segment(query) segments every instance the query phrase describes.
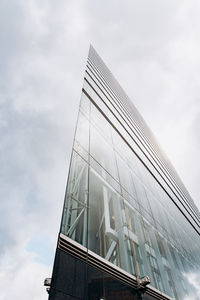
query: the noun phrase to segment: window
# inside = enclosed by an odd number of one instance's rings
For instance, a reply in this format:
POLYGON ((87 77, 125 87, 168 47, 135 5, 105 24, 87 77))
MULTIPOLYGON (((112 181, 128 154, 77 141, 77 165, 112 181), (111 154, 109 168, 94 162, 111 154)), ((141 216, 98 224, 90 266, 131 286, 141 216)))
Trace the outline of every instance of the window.
POLYGON ((110 198, 109 203, 109 209, 110 223, 110 227, 114 230, 116 229, 116 225, 114 211, 113 200, 114 199, 110 198))
POLYGON ((174 264, 177 269, 179 269, 179 266, 177 261, 176 256, 174 252, 174 248, 169 244, 168 244, 171 256, 173 260, 174 264))
POLYGON ((128 251, 129 255, 130 263, 132 267, 132 272, 134 275, 138 275, 143 276, 144 274, 143 267, 143 263, 140 252, 139 245, 135 243, 135 242, 130 239, 127 240, 128 246, 128 251))
POLYGON ((149 245, 151 247, 152 247, 152 243, 150 235, 150 228, 148 224, 142 219, 142 226, 144 235, 145 243, 149 245))
POLYGON ((134 218, 135 218, 134 213, 131 209, 126 206, 125 209, 126 218, 127 222, 128 229, 135 233, 135 229, 134 218))
POLYGON ((161 278, 160 271, 159 271, 156 258, 149 254, 148 253, 148 258, 151 272, 155 287, 160 290, 163 291, 163 286, 161 278))
POLYGON ((171 291, 172 297, 176 297, 174 298, 178 299, 177 293, 175 287, 174 281, 172 277, 171 271, 170 269, 166 267, 166 270, 168 281, 169 286, 171 291))
POLYGON ((167 258, 166 251, 165 250, 162 239, 159 234, 156 234, 156 238, 157 240, 158 246, 161 256, 165 258, 166 260, 167 258))

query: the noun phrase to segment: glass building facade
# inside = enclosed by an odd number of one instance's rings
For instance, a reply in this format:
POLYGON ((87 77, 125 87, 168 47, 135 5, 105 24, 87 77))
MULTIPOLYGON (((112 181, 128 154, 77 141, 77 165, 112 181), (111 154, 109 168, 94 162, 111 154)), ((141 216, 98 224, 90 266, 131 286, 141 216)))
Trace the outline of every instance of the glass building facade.
POLYGON ((198 210, 186 189, 170 163, 159 148, 152 133, 137 110, 91 45, 87 62, 72 153, 62 218, 51 283, 49 299, 102 299, 106 300, 123 299, 191 299, 195 299, 195 289, 190 279, 193 274, 200 274, 200 240, 199 236, 200 222, 200 215, 198 210), (150 277, 150 283, 146 286, 141 284, 141 279, 146 276, 150 277))

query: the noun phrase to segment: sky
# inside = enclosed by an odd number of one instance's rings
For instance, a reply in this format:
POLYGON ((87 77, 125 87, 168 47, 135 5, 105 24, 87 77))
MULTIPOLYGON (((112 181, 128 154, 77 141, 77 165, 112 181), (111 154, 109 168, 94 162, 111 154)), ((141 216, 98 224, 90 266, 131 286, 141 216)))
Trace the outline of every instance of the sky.
MULTIPOLYGON (((0 139, 0 172, 1 176, 0 191, 0 300, 39 300, 47 300, 47 294, 43 285, 44 278, 51 276, 53 262, 62 209, 71 150, 87 55, 91 43, 113 73, 134 103, 152 130, 185 184, 196 204, 200 209, 200 186, 199 182, 200 166, 199 152, 200 146, 200 23, 200 2, 196 0, 128 0, 124 1, 60 0, 0 0, 0 7, 0 139)), ((193 282, 198 282, 194 275, 193 282)))

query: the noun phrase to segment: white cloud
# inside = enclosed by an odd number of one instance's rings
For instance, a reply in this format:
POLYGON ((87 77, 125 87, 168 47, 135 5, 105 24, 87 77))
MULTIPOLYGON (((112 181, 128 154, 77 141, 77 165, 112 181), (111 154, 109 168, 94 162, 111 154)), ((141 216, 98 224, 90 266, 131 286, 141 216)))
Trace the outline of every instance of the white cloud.
POLYGON ((199 273, 189 273, 191 274, 187 274, 187 279, 189 283, 191 286, 192 292, 188 295, 186 297, 185 296, 183 300, 198 300, 200 297, 200 290, 199 277, 199 273))
POLYGON ((33 260, 33 256, 25 251, 23 247, 26 244, 21 242, 21 247, 7 249, 7 253, 4 257, 4 260, 1 260, 0 283, 1 293, 0 300, 13 299, 31 299, 35 300, 40 299, 47 299, 47 295, 45 292, 45 288, 43 285, 44 279, 51 274, 51 267, 43 265, 38 263, 33 260))

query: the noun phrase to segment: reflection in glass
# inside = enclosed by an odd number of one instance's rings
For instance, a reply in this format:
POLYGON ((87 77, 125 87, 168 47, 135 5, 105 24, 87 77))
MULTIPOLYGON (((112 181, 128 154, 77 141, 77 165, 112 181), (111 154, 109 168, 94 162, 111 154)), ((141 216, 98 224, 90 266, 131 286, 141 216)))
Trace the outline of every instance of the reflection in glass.
POLYGON ((86 162, 75 152, 73 152, 70 169, 67 192, 66 192, 61 230, 62 233, 85 246, 87 245, 87 210, 88 204, 87 206, 88 200, 88 166, 86 162))
POLYGON ((163 291, 163 284, 161 280, 161 276, 158 266, 156 258, 150 254, 148 254, 148 259, 150 267, 151 273, 152 276, 151 276, 153 279, 153 283, 156 288, 162 291, 163 291))
POLYGON ((175 299, 179 299, 178 298, 175 286, 174 281, 172 277, 171 271, 167 266, 166 269, 166 273, 167 273, 169 288, 170 286, 171 297, 174 297, 175 299))
POLYGON ((176 299, 181 299, 183 292, 182 285, 189 292, 191 288, 186 275, 198 269, 199 263, 198 253, 199 249, 197 236, 186 222, 178 209, 172 203, 169 197, 148 171, 130 148, 96 107, 84 96, 82 99, 75 138, 64 207, 61 232, 81 244, 110 262, 132 274, 140 276, 150 276, 152 285, 158 289, 170 295, 176 299))

